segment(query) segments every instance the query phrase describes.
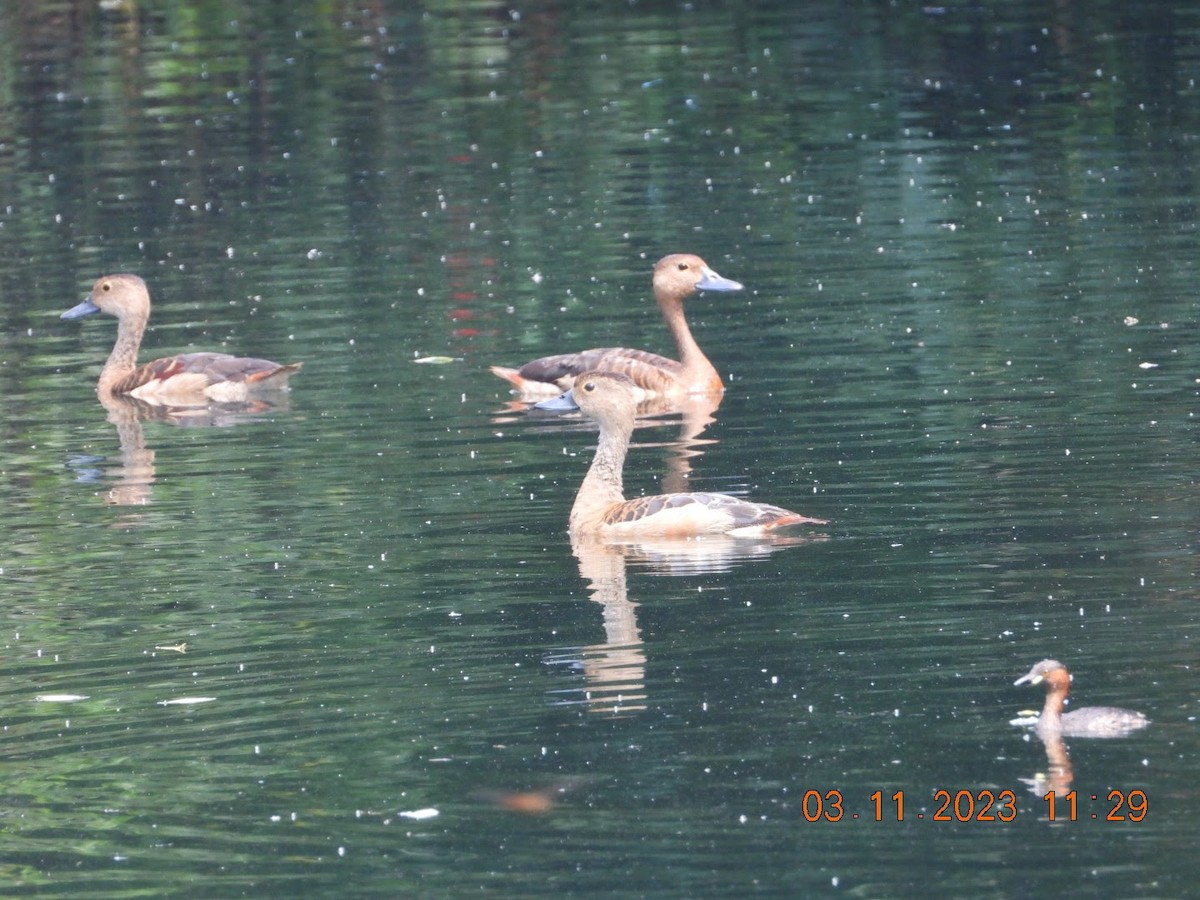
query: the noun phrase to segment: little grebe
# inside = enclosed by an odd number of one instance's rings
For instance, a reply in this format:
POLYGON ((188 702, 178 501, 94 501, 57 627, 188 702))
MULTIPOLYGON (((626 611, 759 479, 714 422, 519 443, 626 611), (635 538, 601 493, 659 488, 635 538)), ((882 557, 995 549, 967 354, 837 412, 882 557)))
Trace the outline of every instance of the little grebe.
POLYGON ((1039 662, 1025 675, 1015 681, 1014 685, 1045 683, 1046 695, 1045 703, 1035 729, 1042 734, 1085 737, 1120 737, 1147 726, 1150 722, 1141 712, 1113 707, 1085 707, 1063 714, 1063 707, 1070 690, 1071 677, 1065 665, 1055 660, 1048 659, 1039 662))
POLYGON ((72 319, 103 311, 118 318, 118 332, 114 347, 100 375, 96 390, 101 398, 128 395, 148 403, 179 406, 243 402, 252 397, 286 389, 288 378, 302 367, 300 363, 282 365, 271 361, 213 352, 195 352, 157 359, 138 367, 137 355, 150 313, 150 296, 144 280, 133 274, 114 274, 98 279, 86 299, 60 316, 65 319, 72 319))
POLYGON ((537 403, 538 408, 559 411, 579 410, 600 424, 598 448, 570 512, 569 531, 573 536, 588 535, 610 538, 632 538, 652 536, 685 537, 705 534, 760 535, 777 528, 799 524, 826 524, 825 520, 808 517, 788 510, 719 493, 673 493, 626 500, 623 495, 623 467, 633 430, 637 403, 634 383, 625 375, 594 370, 578 376, 572 389, 556 398, 537 403))
POLYGON ((490 367, 493 373, 511 383, 522 397, 529 399, 552 396, 570 388, 579 374, 593 370, 618 372, 627 376, 641 389, 651 395, 680 397, 685 395, 720 393, 724 388, 722 380, 693 337, 684 316, 684 300, 698 291, 739 291, 744 285, 718 275, 698 255, 674 254, 665 257, 656 264, 653 275, 653 291, 662 315, 675 341, 679 361, 642 350, 617 347, 601 348, 541 358, 525 364, 519 370, 497 366, 490 367))

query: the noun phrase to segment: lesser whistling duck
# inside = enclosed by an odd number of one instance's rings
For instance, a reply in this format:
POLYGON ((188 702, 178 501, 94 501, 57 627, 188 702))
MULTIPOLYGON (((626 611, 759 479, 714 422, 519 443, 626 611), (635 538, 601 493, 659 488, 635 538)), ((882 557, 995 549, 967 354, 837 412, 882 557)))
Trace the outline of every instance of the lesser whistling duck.
POLYGON ((203 405, 209 403, 239 403, 253 397, 287 389, 287 379, 302 367, 300 362, 285 365, 262 359, 239 357, 217 352, 196 352, 161 358, 138 366, 137 354, 150 314, 150 294, 143 279, 134 274, 114 274, 98 278, 87 299, 62 314, 61 318, 72 319, 99 312, 115 316, 118 321, 117 339, 99 378, 96 391, 102 398, 125 395, 153 404, 174 405, 203 405))
POLYGON ((739 291, 744 285, 719 275, 699 257, 691 254, 673 254, 660 259, 653 272, 653 291, 662 315, 675 341, 679 361, 642 350, 618 347, 600 348, 536 359, 517 369, 493 366, 490 371, 511 383, 522 397, 529 399, 552 396, 570 388, 578 374, 594 370, 618 372, 629 377, 638 388, 650 395, 669 396, 720 393, 724 386, 719 374, 697 344, 687 324, 683 309, 685 299, 699 291, 739 291))
POLYGON ((623 467, 634 426, 637 401, 633 380, 620 373, 593 371, 578 375, 572 388, 560 397, 539 402, 538 408, 561 411, 577 409, 600 424, 598 448, 570 512, 569 529, 572 536, 587 535, 618 539, 655 536, 684 537, 706 534, 761 535, 781 527, 799 524, 826 524, 825 520, 811 518, 785 509, 719 493, 685 492, 625 499, 623 492, 623 467))

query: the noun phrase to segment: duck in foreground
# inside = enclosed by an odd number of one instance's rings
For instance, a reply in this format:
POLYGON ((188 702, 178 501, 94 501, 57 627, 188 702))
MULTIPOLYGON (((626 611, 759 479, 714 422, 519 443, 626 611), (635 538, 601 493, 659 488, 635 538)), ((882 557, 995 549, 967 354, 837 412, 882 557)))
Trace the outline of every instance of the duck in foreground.
POLYGON ((656 264, 653 275, 653 292, 663 317, 675 341, 679 361, 642 350, 617 347, 601 348, 541 358, 514 369, 494 365, 490 371, 511 383, 522 397, 529 399, 552 396, 570 388, 579 374, 593 370, 617 372, 626 375, 640 389, 650 395, 678 397, 695 394, 721 393, 724 386, 719 374, 698 346, 687 324, 683 309, 685 299, 699 291, 739 291, 744 285, 718 275, 698 255, 674 254, 665 257, 656 264))
POLYGON ((624 374, 594 371, 578 375, 572 388, 558 397, 536 403, 538 408, 556 411, 578 410, 600 423, 598 449, 573 504, 568 525, 572 536, 590 535, 612 539, 648 537, 685 537, 709 534, 727 534, 735 536, 758 536, 786 526, 805 524, 827 524, 825 520, 815 519, 779 507, 753 502, 726 494, 695 492, 666 494, 626 500, 623 495, 623 467, 634 426, 637 402, 634 382, 624 374))
POLYGON ((1065 665, 1055 660, 1047 659, 1036 663, 1028 673, 1015 681, 1013 685, 1029 684, 1033 685, 1044 684, 1046 691, 1045 703, 1035 729, 1040 735, 1088 737, 1120 737, 1150 725, 1149 719, 1140 712, 1116 707, 1085 707, 1063 714, 1063 708, 1070 689, 1071 677, 1065 665))
POLYGON ((213 352, 196 352, 162 358, 137 366, 137 354, 150 314, 150 297, 146 284, 140 277, 130 274, 115 274, 102 277, 95 282, 89 296, 60 317, 71 320, 100 311, 115 316, 118 321, 118 333, 113 349, 100 375, 96 390, 102 399, 125 394, 154 405, 205 405, 209 403, 241 403, 253 397, 287 389, 287 379, 301 368, 301 363, 283 365, 271 361, 213 352))

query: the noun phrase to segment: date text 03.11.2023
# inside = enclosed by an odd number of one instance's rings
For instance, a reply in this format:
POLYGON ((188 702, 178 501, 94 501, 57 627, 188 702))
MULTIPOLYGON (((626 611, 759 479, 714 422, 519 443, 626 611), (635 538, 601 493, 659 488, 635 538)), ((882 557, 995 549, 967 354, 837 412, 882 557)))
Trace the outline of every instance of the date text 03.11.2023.
MULTIPOLYGON (((1046 818, 1050 821, 1096 820, 1142 822, 1148 814, 1148 799, 1145 791, 1112 789, 1104 796, 1079 793, 1073 790, 1064 792, 1050 791, 1041 798, 1046 805, 1046 818)), ((987 789, 953 791, 940 789, 933 792, 933 812, 908 813, 909 818, 939 822, 1014 822, 1017 816, 1016 796, 1012 790, 991 791, 987 789)), ((821 791, 810 789, 803 794, 802 815, 809 822, 837 822, 845 820, 905 821, 906 815, 904 791, 898 791, 889 795, 877 790, 869 795, 867 809, 863 813, 847 810, 842 792, 838 790, 821 791)))

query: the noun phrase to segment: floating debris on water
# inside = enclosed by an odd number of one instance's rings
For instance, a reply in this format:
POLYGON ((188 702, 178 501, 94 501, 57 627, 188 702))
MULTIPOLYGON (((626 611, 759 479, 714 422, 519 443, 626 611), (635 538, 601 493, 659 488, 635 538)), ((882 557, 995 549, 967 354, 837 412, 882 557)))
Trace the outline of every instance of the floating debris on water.
POLYGON ((216 697, 181 697, 162 701, 158 701, 158 705, 166 706, 177 705, 192 705, 206 703, 215 701, 216 697))
POLYGON ((421 808, 421 809, 406 811, 401 811, 397 814, 404 818, 416 820, 423 820, 437 817, 441 813, 435 808, 421 808))

